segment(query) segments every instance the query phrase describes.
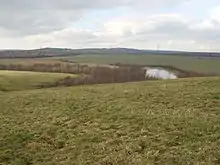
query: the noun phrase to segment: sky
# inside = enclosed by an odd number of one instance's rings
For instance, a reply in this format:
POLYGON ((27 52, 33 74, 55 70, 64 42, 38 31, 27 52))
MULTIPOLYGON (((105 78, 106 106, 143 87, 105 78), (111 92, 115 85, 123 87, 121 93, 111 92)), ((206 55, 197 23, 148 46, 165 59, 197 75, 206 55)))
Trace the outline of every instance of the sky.
POLYGON ((152 49, 171 50, 202 51, 220 51, 220 0, 138 0, 61 0, 0 0, 0 49, 35 49, 47 47, 72 48, 106 48, 121 47, 143 49, 152 49))

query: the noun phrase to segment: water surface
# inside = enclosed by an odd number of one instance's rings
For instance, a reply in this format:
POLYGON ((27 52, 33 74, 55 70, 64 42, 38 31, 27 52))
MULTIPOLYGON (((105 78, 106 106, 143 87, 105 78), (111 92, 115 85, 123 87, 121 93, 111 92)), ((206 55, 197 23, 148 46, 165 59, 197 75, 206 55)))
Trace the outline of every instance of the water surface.
POLYGON ((175 76, 175 73, 172 72, 161 68, 145 68, 146 70, 146 77, 151 77, 161 79, 176 79, 178 78, 176 74, 175 76))

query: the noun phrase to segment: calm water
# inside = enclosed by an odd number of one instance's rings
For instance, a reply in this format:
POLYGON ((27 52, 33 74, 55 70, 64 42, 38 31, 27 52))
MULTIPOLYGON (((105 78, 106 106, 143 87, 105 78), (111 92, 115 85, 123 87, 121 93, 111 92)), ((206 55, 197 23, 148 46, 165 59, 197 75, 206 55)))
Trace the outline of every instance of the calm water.
POLYGON ((145 68, 146 70, 146 77, 152 77, 160 79, 176 79, 178 78, 177 75, 176 75, 172 72, 168 71, 164 69, 158 68, 145 68))

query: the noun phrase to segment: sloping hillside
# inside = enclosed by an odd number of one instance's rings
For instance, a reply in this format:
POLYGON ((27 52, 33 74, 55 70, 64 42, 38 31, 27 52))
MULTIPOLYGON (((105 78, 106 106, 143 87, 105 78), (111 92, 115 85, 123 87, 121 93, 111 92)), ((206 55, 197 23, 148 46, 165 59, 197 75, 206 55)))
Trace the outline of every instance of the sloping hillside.
POLYGON ((4 70, 0 70, 0 91, 8 92, 9 91, 15 91, 33 89, 38 88, 38 86, 46 84, 56 82, 67 77, 70 77, 77 76, 72 74, 56 73, 37 72, 18 71, 12 71, 4 70))
POLYGON ((127 165, 132 164, 175 164, 220 164, 220 78, 199 78, 197 79, 188 79, 120 84, 60 88, 3 93, 0 93, 0 164, 34 164, 38 165, 43 164, 59 165, 80 164, 98 164, 102 165, 113 164, 127 165))

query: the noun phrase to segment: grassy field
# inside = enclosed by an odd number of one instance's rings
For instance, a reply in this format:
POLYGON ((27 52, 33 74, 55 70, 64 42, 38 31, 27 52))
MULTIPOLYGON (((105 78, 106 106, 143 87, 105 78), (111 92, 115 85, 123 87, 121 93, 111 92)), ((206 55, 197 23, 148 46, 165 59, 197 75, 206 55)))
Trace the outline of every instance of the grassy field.
POLYGON ((135 165, 166 164, 170 165, 201 164, 220 164, 220 78, 198 78, 196 79, 188 79, 160 81, 90 86, 86 86, 62 88, 46 89, 0 93, 0 164, 25 165, 31 164, 38 165, 83 165, 87 164, 106 165, 113 165, 117 164, 124 165, 134 164, 135 165))
POLYGON ((176 67, 183 70, 199 72, 201 73, 218 74, 220 75, 220 58, 206 58, 190 57, 166 55, 122 55, 118 54, 120 55, 81 55, 77 56, 55 57, 46 58, 22 59, 1 59, 0 61, 0 65, 5 65, 16 64, 23 65, 46 64, 56 64, 58 63, 62 64, 66 64, 69 62, 61 61, 61 59, 76 63, 96 64, 102 65, 109 64, 121 63, 128 64, 151 65, 167 65, 176 67))
POLYGON ((22 58, 15 58, 11 59, 0 59, 0 66, 1 64, 8 65, 14 64, 23 65, 32 65, 37 63, 38 64, 49 64, 62 63, 62 62, 55 59, 43 58, 34 58, 30 59, 26 58, 28 59, 22 58))
POLYGON ((29 89, 33 89, 40 85, 44 83, 47 83, 54 82, 69 76, 75 76, 71 74, 53 73, 47 73, 35 72, 17 71, 7 71, 0 70, 0 91, 13 91, 29 89))
MULTIPOLYGON (((88 63, 105 64, 118 63, 118 62, 127 64, 131 64, 152 65, 170 65, 184 70, 200 72, 205 73, 209 73, 220 74, 220 58, 212 58, 214 59, 208 58, 203 58, 191 57, 175 56, 171 56, 165 55, 167 56, 161 55, 81 55, 79 56, 67 57, 61 58, 71 61, 81 63, 88 63)), ((58 59, 61 57, 57 57, 53 59, 58 59)))

